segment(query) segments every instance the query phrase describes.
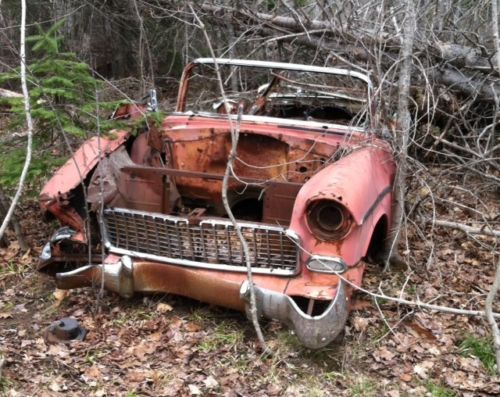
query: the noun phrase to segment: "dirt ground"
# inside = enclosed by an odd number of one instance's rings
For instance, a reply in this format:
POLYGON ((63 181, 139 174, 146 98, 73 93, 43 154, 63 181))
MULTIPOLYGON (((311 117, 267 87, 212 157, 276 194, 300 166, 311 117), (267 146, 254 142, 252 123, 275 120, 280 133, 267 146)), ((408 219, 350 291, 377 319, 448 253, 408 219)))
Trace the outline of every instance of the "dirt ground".
MULTIPOLYGON (((483 319, 420 310, 382 300, 374 301, 367 294, 358 293, 344 335, 333 344, 317 352, 303 348, 285 327, 275 322, 263 323, 264 335, 273 353, 269 358, 260 355, 253 329, 243 314, 170 295, 136 296, 128 301, 108 292, 98 302, 97 292, 89 288, 65 293, 56 290, 53 281, 35 271, 38 253, 56 225, 42 223, 35 200, 25 200, 18 213, 33 249, 27 254, 20 253, 16 243, 0 251, 0 360, 1 364, 0 395, 12 396, 293 396, 435 396, 439 397, 500 395, 500 378, 494 375, 489 329, 483 319), (84 341, 74 341, 68 344, 49 344, 44 341, 43 332, 51 322, 66 316, 75 317, 89 332, 84 341)), ((365 278, 365 287, 372 291, 383 290, 385 294, 467 309, 482 309, 485 297, 493 278, 495 244, 492 238, 478 236, 476 241, 467 238, 462 232, 450 229, 432 229, 416 221, 416 216, 409 218, 401 252, 408 265, 384 274, 378 265, 371 265, 365 278)), ((496 196, 469 186, 470 192, 459 189, 459 180, 443 181, 438 169, 427 180, 429 191, 415 179, 408 199, 411 209, 430 213, 433 201, 439 218, 466 222, 475 217, 473 209, 489 208, 498 211, 496 196)))

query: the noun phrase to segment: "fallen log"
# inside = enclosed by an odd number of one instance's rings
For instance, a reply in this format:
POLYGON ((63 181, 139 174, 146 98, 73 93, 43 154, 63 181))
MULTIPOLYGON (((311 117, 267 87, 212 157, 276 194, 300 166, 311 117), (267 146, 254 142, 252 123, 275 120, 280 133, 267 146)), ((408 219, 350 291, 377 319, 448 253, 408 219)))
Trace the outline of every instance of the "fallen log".
POLYGON ((461 223, 443 220, 435 219, 437 220, 430 220, 429 218, 428 222, 432 223, 437 226, 455 229, 462 231, 467 234, 474 235, 482 235, 496 237, 500 237, 500 230, 491 229, 487 224, 482 227, 474 227, 461 223))
MULTIPOLYGON (((251 25, 252 31, 270 40, 293 42, 333 54, 343 51, 353 60, 369 63, 377 63, 373 56, 385 54, 385 58, 393 63, 399 53, 401 44, 397 32, 377 32, 365 29, 358 29, 354 26, 346 26, 326 20, 299 19, 292 17, 257 12, 244 8, 237 8, 208 4, 201 4, 201 9, 217 24, 227 25, 228 21, 233 21, 236 29, 251 25), (376 54, 368 50, 372 45, 378 49, 376 54)), ((500 80, 494 77, 497 73, 488 60, 485 47, 477 48, 433 39, 417 41, 415 45, 415 51, 433 56, 434 60, 426 70, 436 82, 464 95, 470 96, 478 100, 494 102, 496 98, 500 98, 500 80), (437 64, 442 65, 438 70, 434 69, 437 64)))
POLYGON ((9 90, 1 88, 0 89, 0 98, 21 98, 24 96, 20 93, 19 93, 9 90))

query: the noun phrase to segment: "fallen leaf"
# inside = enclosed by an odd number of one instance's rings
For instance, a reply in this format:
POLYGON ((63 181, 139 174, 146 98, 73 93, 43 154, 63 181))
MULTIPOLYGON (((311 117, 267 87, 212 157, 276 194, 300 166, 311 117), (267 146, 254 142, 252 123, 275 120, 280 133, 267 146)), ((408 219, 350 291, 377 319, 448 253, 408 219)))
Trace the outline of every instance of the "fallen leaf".
POLYGON ((160 341, 163 335, 163 333, 161 332, 158 332, 151 334, 148 336, 148 340, 158 342, 156 341, 160 341))
POLYGON ((410 382, 412 380, 412 376, 411 374, 403 373, 405 374, 401 374, 399 377, 400 380, 406 382, 410 382))
POLYGON ((190 394, 193 395, 200 395, 202 394, 200 389, 195 385, 193 384, 189 384, 188 386, 190 394))
POLYGON ((84 373, 85 377, 89 379, 97 379, 101 377, 101 373, 98 367, 94 365, 93 366, 87 369, 84 373))
POLYGON ((189 332, 197 332, 201 330, 201 326, 198 324, 193 322, 189 322, 183 327, 189 332))
POLYGON ((218 383, 212 376, 209 376, 203 381, 206 387, 206 388, 210 389, 217 388, 219 384, 218 383))
POLYGON ((157 347, 157 344, 151 343, 141 342, 139 345, 133 346, 129 348, 129 352, 136 356, 140 361, 144 361, 146 359, 146 355, 149 355, 156 351, 157 347))
POLYGON ((373 306, 372 301, 371 301, 357 298, 352 301, 351 302, 350 306, 351 310, 355 311, 356 310, 364 310, 373 306))
POLYGON ((173 310, 172 306, 166 303, 160 303, 162 302, 158 303, 157 308, 156 306, 156 311, 163 314, 169 312, 173 310))
POLYGON ((368 326, 369 322, 370 321, 366 318, 358 316, 355 316, 352 321, 353 325, 356 330, 356 331, 361 332, 365 331, 368 326))
POLYGON ((28 311, 25 306, 24 302, 23 304, 21 304, 15 305, 14 310, 16 312, 20 313, 24 313, 28 312, 28 311))
POLYGON ((436 338, 430 330, 424 327, 415 321, 412 322, 408 324, 408 328, 409 327, 411 332, 416 336, 421 337, 427 340, 431 341, 435 341, 437 339, 436 338))
POLYGON ((377 362, 382 361, 380 360, 388 361, 392 360, 395 356, 395 354, 393 353, 385 347, 382 347, 378 349, 373 353, 373 356, 377 362))
POLYGON ((427 360, 415 365, 413 368, 414 373, 416 373, 419 377, 423 379, 427 379, 429 377, 428 372, 434 365, 435 364, 431 361, 427 360))
POLYGON ((272 396, 276 396, 280 394, 281 392, 281 387, 276 384, 272 383, 267 387, 267 391, 268 395, 272 396))
POLYGON ((55 297, 54 307, 59 307, 65 298, 69 295, 69 291, 67 290, 56 289, 53 293, 54 299, 55 297))
POLYGON ((55 392, 59 392, 61 389, 60 385, 54 381, 49 385, 49 389, 55 392))
POLYGON ((127 374, 127 380, 131 382, 135 382, 138 383, 142 382, 146 379, 146 375, 144 372, 140 371, 132 371, 127 374))

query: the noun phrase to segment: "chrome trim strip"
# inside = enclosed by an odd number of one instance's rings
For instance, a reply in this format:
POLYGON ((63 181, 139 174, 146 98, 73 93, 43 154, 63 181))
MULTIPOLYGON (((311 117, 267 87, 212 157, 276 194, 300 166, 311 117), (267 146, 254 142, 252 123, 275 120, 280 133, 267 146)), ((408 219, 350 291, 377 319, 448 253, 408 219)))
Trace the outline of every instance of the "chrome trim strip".
MULTIPOLYGON (((330 129, 348 133, 355 132, 362 133, 366 133, 366 128, 361 127, 349 126, 339 124, 324 122, 289 119, 265 116, 247 115, 241 115, 240 120, 243 122, 278 125, 281 127, 290 127, 316 129, 322 130, 326 133, 331 133, 336 131, 330 131, 330 129)), ((201 117, 216 119, 226 120, 230 117, 232 120, 237 121, 239 115, 230 115, 207 112, 198 112, 188 111, 182 112, 176 111, 171 113, 171 115, 176 116, 201 117)), ((177 125, 171 129, 176 130, 185 128, 185 126, 179 126, 177 125)))
POLYGON ((391 193, 392 191, 392 184, 384 188, 374 201, 370 207, 364 215, 362 219, 361 224, 363 224, 374 211, 387 194, 391 193))

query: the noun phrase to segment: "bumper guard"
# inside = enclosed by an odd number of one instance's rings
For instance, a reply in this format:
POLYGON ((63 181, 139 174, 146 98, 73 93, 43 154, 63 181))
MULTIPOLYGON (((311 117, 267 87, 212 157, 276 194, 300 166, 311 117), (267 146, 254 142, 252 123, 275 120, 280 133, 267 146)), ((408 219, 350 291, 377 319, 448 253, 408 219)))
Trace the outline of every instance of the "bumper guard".
MULTIPOLYGON (((348 314, 347 298, 345 292, 344 283, 340 279, 335 298, 321 315, 315 316, 308 315, 302 311, 292 298, 287 295, 255 286, 256 304, 259 317, 265 317, 271 319, 276 319, 290 326, 295 332, 299 340, 307 347, 313 349, 318 349, 327 345, 335 339, 344 328, 348 314)), ((250 289, 248 281, 244 281, 241 286, 240 291, 240 296, 246 303, 246 307, 247 317, 250 318, 250 289)))

